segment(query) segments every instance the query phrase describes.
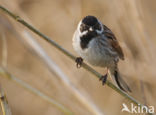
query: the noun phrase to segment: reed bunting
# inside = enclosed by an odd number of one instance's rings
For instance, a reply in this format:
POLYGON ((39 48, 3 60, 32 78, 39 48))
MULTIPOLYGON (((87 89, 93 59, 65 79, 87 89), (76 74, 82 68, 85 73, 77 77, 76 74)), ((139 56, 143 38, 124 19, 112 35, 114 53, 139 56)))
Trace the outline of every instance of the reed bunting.
POLYGON ((92 16, 86 16, 80 21, 76 30, 73 36, 73 46, 75 50, 75 51, 81 56, 76 59, 77 67, 81 67, 81 65, 83 61, 83 59, 85 60, 92 65, 103 67, 106 67, 107 69, 107 73, 103 76, 101 76, 100 80, 102 80, 103 85, 105 84, 107 79, 108 73, 112 76, 113 80, 120 89, 126 92, 131 92, 130 88, 128 86, 121 76, 118 69, 118 65, 119 59, 125 60, 124 59, 124 55, 122 50, 115 36, 111 30, 106 26, 101 23, 96 17, 92 16))

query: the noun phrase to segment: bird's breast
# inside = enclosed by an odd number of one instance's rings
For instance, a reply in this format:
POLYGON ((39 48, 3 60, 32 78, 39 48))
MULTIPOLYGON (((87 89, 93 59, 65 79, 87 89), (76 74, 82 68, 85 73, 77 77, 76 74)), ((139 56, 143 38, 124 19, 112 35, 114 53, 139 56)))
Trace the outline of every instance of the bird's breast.
POLYGON ((110 54, 109 47, 107 41, 97 37, 98 38, 93 38, 88 41, 84 41, 87 43, 83 45, 87 47, 83 48, 82 47, 81 38, 77 35, 76 34, 78 33, 75 33, 73 39, 73 46, 75 50, 82 58, 88 62, 93 65, 98 66, 104 67, 109 66, 109 65, 114 59, 110 54))
POLYGON ((94 31, 90 31, 85 34, 81 36, 80 37, 80 45, 82 49, 84 49, 88 48, 88 46, 89 42, 97 36, 97 33, 94 31))
POLYGON ((91 40, 88 46, 88 49, 85 50, 82 55, 83 58, 93 65, 97 66, 101 66, 103 67, 108 66, 111 61, 113 60, 111 56, 109 54, 108 50, 109 50, 107 46, 107 43, 103 44, 100 43, 102 42, 98 41, 100 40, 94 39, 92 40, 91 40))

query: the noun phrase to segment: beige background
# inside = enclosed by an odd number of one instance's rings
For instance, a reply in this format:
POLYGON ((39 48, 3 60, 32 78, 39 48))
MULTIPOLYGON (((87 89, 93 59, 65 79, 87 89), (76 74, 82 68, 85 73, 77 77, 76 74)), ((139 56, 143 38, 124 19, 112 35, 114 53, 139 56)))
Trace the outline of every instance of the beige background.
MULTIPOLYGON (((87 15, 93 15, 97 17, 114 32, 122 47, 125 55, 125 61, 121 61, 119 65, 120 70, 125 79, 132 89, 132 94, 130 94, 143 103, 150 105, 156 106, 156 51, 156 22, 156 4, 155 0, 87 0, 10 0, 0 0, 0 5, 4 6, 16 14, 19 15, 28 22, 45 34, 54 40, 64 48, 71 52, 73 54, 77 56, 72 47, 72 36, 80 19, 87 15)), ((93 104, 105 115, 129 115, 125 112, 121 112, 123 102, 130 106, 128 101, 120 95, 107 86, 103 87, 97 78, 83 69, 77 69, 74 62, 43 40, 31 32, 26 28, 9 17, 0 10, 0 59, 2 63, 2 45, 3 43, 1 38, 5 38, 7 41, 7 49, 8 53, 7 62, 7 68, 10 73, 30 84, 32 86, 43 92, 63 105, 77 115, 88 115, 95 114, 86 107, 63 83, 58 76, 49 71, 45 65, 41 60, 23 41, 24 31, 30 34, 38 41, 48 54, 56 63, 68 77, 74 85, 82 94, 85 98, 90 99, 93 104)), ((60 115, 64 114, 59 109, 45 101, 39 97, 31 93, 15 83, 1 76, 0 77, 0 83, 6 94, 13 115, 60 115)), ((95 69, 103 74, 105 73, 105 69, 94 67, 95 69)))

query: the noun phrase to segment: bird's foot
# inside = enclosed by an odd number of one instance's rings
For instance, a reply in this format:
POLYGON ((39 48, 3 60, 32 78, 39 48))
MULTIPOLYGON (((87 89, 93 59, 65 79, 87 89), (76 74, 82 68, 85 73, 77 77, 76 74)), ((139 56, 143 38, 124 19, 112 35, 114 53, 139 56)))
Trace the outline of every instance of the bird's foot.
POLYGON ((104 85, 106 83, 108 75, 106 73, 103 77, 102 75, 99 80, 102 81, 102 85, 104 85))
POLYGON ((80 68, 83 62, 83 59, 81 57, 77 57, 75 61, 76 63, 77 68, 80 68))

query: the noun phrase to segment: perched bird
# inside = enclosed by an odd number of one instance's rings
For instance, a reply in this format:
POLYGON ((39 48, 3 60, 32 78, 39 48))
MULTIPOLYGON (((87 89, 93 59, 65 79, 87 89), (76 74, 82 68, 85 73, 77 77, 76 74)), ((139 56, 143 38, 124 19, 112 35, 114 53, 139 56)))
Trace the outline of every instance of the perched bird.
POLYGON ((81 56, 76 59, 77 67, 81 67, 81 65, 83 61, 83 59, 85 60, 92 65, 96 66, 105 67, 107 68, 107 72, 106 75, 102 76, 101 76, 100 80, 102 80, 103 85, 105 84, 107 79, 108 73, 110 73, 113 79, 117 85, 120 89, 126 92, 131 92, 130 88, 128 86, 125 81, 124 81, 120 75, 118 68, 118 64, 119 60, 120 59, 124 60, 124 55, 122 50, 115 36, 111 30, 106 26, 101 23, 95 16, 86 16, 80 21, 76 30, 73 36, 73 46, 75 50, 75 51, 81 56))

